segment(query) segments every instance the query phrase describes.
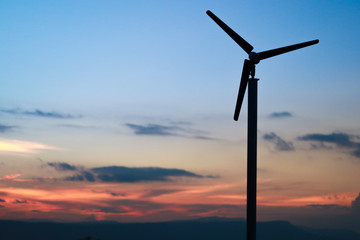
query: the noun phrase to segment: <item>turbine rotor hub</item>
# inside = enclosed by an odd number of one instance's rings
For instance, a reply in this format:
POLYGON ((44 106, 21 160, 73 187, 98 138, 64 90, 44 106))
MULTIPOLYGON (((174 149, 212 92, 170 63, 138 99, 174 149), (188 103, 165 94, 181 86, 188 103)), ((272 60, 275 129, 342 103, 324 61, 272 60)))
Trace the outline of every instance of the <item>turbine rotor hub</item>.
POLYGON ((253 62, 251 63, 256 64, 260 62, 260 58, 258 54, 255 52, 250 52, 249 57, 250 62, 253 62))

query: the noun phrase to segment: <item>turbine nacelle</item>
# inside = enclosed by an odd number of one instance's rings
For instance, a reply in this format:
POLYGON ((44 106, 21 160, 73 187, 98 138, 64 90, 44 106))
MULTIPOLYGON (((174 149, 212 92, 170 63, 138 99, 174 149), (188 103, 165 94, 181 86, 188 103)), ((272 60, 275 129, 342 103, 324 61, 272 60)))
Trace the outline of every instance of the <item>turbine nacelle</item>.
POLYGON ((258 64, 260 61, 261 60, 259 54, 256 54, 258 53, 252 51, 252 52, 249 53, 249 58, 250 62, 254 64, 258 64))

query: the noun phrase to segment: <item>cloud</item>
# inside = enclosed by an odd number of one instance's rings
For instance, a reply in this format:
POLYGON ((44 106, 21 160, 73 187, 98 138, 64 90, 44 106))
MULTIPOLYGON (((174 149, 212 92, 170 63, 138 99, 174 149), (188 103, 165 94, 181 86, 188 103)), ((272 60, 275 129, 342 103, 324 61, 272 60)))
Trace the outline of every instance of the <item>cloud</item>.
POLYGON ((118 197, 119 196, 124 197, 128 195, 124 192, 116 192, 107 190, 101 191, 102 190, 98 191, 100 190, 94 190, 91 192, 98 193, 106 193, 114 197, 118 197))
POLYGON ((6 125, 0 124, 0 133, 4 133, 10 131, 15 128, 17 127, 6 125))
MULTIPOLYGON (((22 175, 20 174, 12 174, 8 175, 3 176, 5 177, 0 177, 0 181, 7 181, 24 182, 36 181, 40 181, 44 178, 26 178, 28 179, 21 178, 17 178, 22 175)), ((0 194, 1 196, 1 191, 0 194)))
POLYGON ((5 176, 0 178, 0 180, 11 180, 16 178, 20 176, 22 174, 11 174, 9 175, 5 175, 5 176))
POLYGON ((188 126, 192 125, 191 123, 187 122, 171 122, 172 125, 166 125, 154 124, 150 123, 146 125, 141 125, 129 123, 126 123, 125 126, 126 126, 133 130, 135 135, 139 135, 160 136, 173 136, 189 138, 201 140, 216 140, 216 139, 209 137, 201 135, 205 132, 189 128, 188 126))
POLYGON ((126 199, 115 199, 111 198, 104 200, 100 203, 95 202, 81 203, 81 205, 70 201, 40 201, 43 203, 59 207, 57 208, 78 210, 83 213, 85 210, 88 216, 90 213, 103 216, 105 220, 123 220, 127 218, 130 220, 153 220, 158 219, 163 221, 166 220, 173 220, 175 216, 180 217, 180 219, 199 216, 206 216, 210 213, 227 214, 238 216, 239 210, 243 209, 243 206, 222 204, 190 204, 168 203, 150 201, 146 200, 126 199))
POLYGON ((359 136, 347 134, 345 133, 338 133, 334 132, 330 134, 321 134, 317 133, 309 134, 302 136, 301 136, 296 139, 303 141, 310 141, 319 143, 317 145, 313 144, 312 145, 313 148, 330 148, 323 143, 328 143, 333 144, 337 147, 341 148, 345 148, 352 149, 351 155, 355 157, 360 158, 360 143, 355 141, 353 141, 359 139, 359 136))
POLYGON ((76 166, 68 164, 69 163, 61 162, 48 162, 47 165, 55 168, 56 170, 61 171, 75 171, 79 169, 76 166))
POLYGON ((66 179, 64 180, 73 181, 84 181, 95 182, 95 180, 96 174, 88 171, 82 171, 72 176, 64 178, 66 179))
POLYGON ((321 134, 320 134, 317 133, 313 134, 309 134, 302 136, 298 137, 298 140, 308 141, 312 141, 327 142, 336 144, 337 146, 344 147, 352 147, 354 146, 354 142, 350 141, 350 135, 342 133, 321 134))
POLYGON ((270 132, 272 133, 265 134, 263 135, 263 139, 271 142, 275 144, 275 148, 279 151, 291 151, 295 150, 295 149, 292 142, 288 142, 284 140, 275 134, 276 133, 270 132))
POLYGON ((51 111, 53 112, 47 112, 42 110, 36 109, 34 111, 30 111, 18 109, 4 109, 0 111, 10 114, 19 115, 24 115, 42 117, 52 118, 65 119, 79 118, 82 116, 80 115, 77 116, 69 114, 65 114, 57 112, 51 111))
POLYGON ((354 157, 360 158, 360 147, 358 147, 358 149, 353 151, 352 154, 354 157))
POLYGON ((22 204, 29 203, 25 200, 20 200, 16 199, 13 203, 18 204, 22 204))
POLYGON ((185 170, 179 169, 173 169, 154 167, 137 167, 132 168, 121 166, 106 166, 108 167, 91 168, 93 169, 80 171, 72 176, 67 177, 64 179, 70 181, 109 182, 125 182, 129 183, 133 182, 156 181, 171 181, 173 177, 187 177, 198 178, 209 177, 196 174, 185 170))
POLYGON ((182 190, 176 189, 155 189, 151 190, 144 194, 143 197, 147 198, 150 197, 155 197, 167 194, 169 194, 181 191, 182 190))
POLYGON ((150 181, 165 181, 169 180, 169 177, 195 177, 199 178, 203 176, 201 176, 181 169, 171 169, 150 167, 134 168, 123 167, 113 166, 108 167, 94 168, 92 170, 96 173, 98 178, 105 182, 127 182, 150 181))
POLYGON ((139 125, 128 123, 125 124, 125 125, 132 129, 136 135, 149 135, 168 136, 176 136, 179 135, 175 132, 181 130, 181 128, 176 126, 168 126, 155 124, 139 125))
POLYGON ((289 112, 286 111, 282 112, 274 112, 269 115, 269 118, 284 118, 293 117, 293 115, 289 112))
POLYGON ((194 136, 195 139, 204 140, 208 140, 212 141, 213 140, 217 140, 217 139, 209 137, 203 136, 197 135, 199 136, 194 136))
POLYGON ((1 153, 10 154, 15 153, 22 154, 27 153, 31 154, 40 152, 42 150, 57 150, 58 148, 43 144, 35 142, 16 140, 12 140, 1 138, 0 139, 0 155, 1 153))
POLYGON ((7 202, 3 199, 0 199, 0 202, 7 202))

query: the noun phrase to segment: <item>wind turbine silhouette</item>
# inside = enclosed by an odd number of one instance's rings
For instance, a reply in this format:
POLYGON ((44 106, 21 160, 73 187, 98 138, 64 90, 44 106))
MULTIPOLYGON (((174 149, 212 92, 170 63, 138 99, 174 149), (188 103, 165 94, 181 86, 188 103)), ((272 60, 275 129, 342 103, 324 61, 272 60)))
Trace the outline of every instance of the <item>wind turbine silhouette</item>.
POLYGON ((211 18, 241 47, 249 56, 244 62, 240 84, 234 115, 234 121, 238 120, 240 111, 247 85, 249 85, 248 96, 248 131, 247 139, 248 137, 247 153, 247 219, 246 223, 247 227, 247 240, 256 240, 256 205, 257 159, 257 82, 259 79, 255 79, 255 65, 259 63, 262 60, 285 53, 312 45, 317 44, 320 40, 315 40, 292 45, 261 52, 257 53, 253 51, 253 46, 251 45, 240 36, 209 10, 205 13, 211 18))

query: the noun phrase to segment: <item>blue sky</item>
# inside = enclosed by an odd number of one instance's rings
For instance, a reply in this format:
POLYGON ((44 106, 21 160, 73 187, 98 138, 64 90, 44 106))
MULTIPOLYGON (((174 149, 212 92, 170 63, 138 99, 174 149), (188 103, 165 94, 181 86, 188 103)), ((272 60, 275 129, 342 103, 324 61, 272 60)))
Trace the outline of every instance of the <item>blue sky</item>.
POLYGON ((101 111, 105 109, 124 108, 137 114, 153 103, 151 113, 157 114, 177 112, 193 114, 190 109, 199 114, 213 113, 224 114, 231 110, 241 70, 242 61, 246 56, 239 47, 210 22, 203 9, 211 9, 260 51, 318 38, 322 41, 318 46, 265 61, 258 68, 258 76, 262 79, 260 103, 266 104, 260 109, 287 108, 284 98, 296 103, 306 95, 308 101, 298 106, 303 111, 318 112, 303 107, 315 101, 322 107, 330 114, 332 110, 318 99, 319 93, 325 103, 334 98, 340 98, 338 104, 346 104, 345 100, 349 99, 348 104, 356 104, 356 90, 358 86, 354 79, 358 50, 356 25, 358 18, 358 4, 322 1, 316 3, 304 2, 276 2, 256 1, 251 4, 238 2, 220 3, 215 1, 208 3, 201 1, 172 4, 160 1, 152 3, 139 1, 128 3, 109 1, 101 5, 91 1, 78 1, 74 3, 51 3, 41 2, 23 4, 15 2, 2 3, 2 29, 4 36, 1 41, 3 56, 8 56, 2 59, 2 77, 8 87, 2 97, 12 105, 22 106, 21 98, 34 107, 55 108, 59 106, 80 111, 101 111), (338 91, 342 86, 347 91, 338 91), (276 98, 272 94, 282 94, 276 98))
MULTIPOLYGON (((14 182, 10 179, 64 179, 66 174, 50 168, 47 163, 66 163, 91 172, 95 168, 108 166, 176 168, 204 177, 176 182, 176 188, 187 188, 179 198, 167 195, 151 201, 176 201, 186 203, 196 203, 201 197, 190 195, 199 192, 210 201, 222 198, 222 203, 243 204, 246 150, 246 100, 238 123, 232 120, 243 61, 247 56, 205 13, 208 8, 254 46, 256 52, 316 39, 320 39, 320 44, 263 61, 257 65, 256 75, 259 79, 259 182, 264 206, 284 206, 297 207, 309 204, 329 204, 350 206, 357 196, 360 166, 356 152, 359 148, 360 131, 359 124, 359 41, 360 3, 356 1, 160 1, 2 1, 0 5, 0 136, 1 188, 32 189, 20 181, 14 182), (294 184, 300 184, 298 191, 285 190, 294 184), (343 196, 344 201, 336 200, 335 196, 343 196), (265 189, 282 189, 276 193, 265 189), (219 186, 210 190, 209 185, 219 186)), ((66 181, 46 182, 43 189, 71 187, 66 181)), ((23 199, 36 202, 35 197, 9 191, 10 200, 23 199)), ((144 184, 127 186, 135 196, 149 185, 144 184)), ((97 186, 78 183, 85 189, 102 188, 97 186)), ((81 212, 62 219, 80 219, 81 212)), ((15 218, 12 209, 2 218, 15 218)), ((218 210, 217 215, 230 216, 228 212, 218 210)), ((155 184, 154 189, 164 187, 155 184)), ((279 214, 279 218, 291 217, 279 214)), ((210 210, 206 214, 210 215, 215 212, 210 210)), ((162 219, 160 215, 152 219, 162 219)))

